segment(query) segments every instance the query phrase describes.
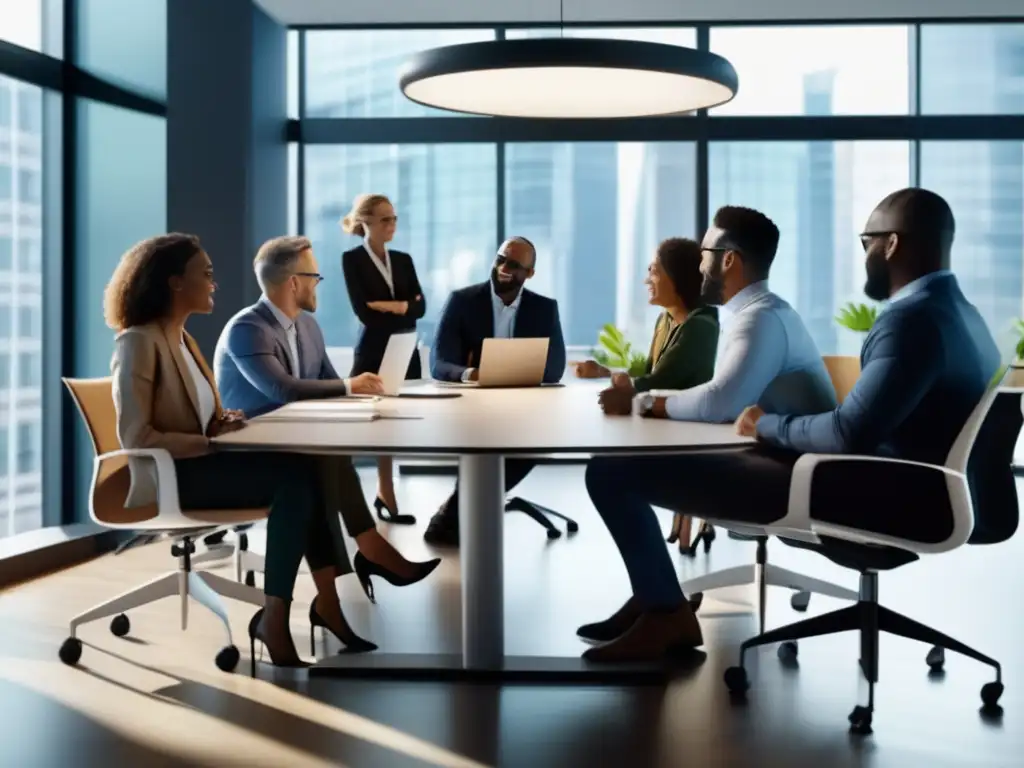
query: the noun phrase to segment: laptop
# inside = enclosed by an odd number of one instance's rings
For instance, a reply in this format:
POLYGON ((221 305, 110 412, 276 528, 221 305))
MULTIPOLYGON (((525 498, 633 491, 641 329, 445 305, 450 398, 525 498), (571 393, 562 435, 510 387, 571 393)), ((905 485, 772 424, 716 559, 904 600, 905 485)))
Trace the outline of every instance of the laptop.
POLYGON ((549 344, 549 338, 486 338, 483 343, 478 371, 477 387, 529 387, 542 385, 549 344))
POLYGON ((408 368, 413 355, 417 353, 417 332, 394 333, 390 336, 378 373, 383 385, 383 394, 387 396, 398 396, 405 379, 408 368))

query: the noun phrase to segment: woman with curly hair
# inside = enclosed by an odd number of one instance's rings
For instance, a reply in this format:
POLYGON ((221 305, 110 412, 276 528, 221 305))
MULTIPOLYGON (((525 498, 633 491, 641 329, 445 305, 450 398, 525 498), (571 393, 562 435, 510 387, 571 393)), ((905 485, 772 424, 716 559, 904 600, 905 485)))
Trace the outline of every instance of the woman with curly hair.
MULTIPOLYGON (((297 654, 288 625, 293 587, 301 560, 306 557, 318 592, 310 611, 311 626, 325 626, 351 651, 375 650, 376 646, 357 636, 345 620, 335 588, 335 555, 317 468, 309 458, 298 454, 213 451, 210 439, 245 426, 242 413, 222 409, 212 373, 185 325, 190 315, 211 313, 215 288, 212 263, 195 236, 173 233, 146 239, 124 253, 105 291, 104 311, 107 324, 117 332, 112 363, 113 391, 119 441, 123 448, 165 448, 174 460, 180 504, 183 510, 237 509, 269 507, 265 577, 265 604, 249 623, 249 638, 263 642, 275 666, 306 667, 297 654)), ((149 461, 130 459, 131 483, 125 507, 138 507, 156 502, 156 476, 149 461)))

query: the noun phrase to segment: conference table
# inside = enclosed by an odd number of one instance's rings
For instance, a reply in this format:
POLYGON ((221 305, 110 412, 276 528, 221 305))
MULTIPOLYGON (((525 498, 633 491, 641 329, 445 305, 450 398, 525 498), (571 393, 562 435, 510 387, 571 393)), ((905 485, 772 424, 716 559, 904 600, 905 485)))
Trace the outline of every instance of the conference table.
MULTIPOLYGON (((214 439, 219 450, 263 450, 317 454, 388 455, 399 457, 458 457, 462 629, 462 656, 432 672, 457 671, 463 676, 500 677, 530 675, 530 658, 506 658, 504 650, 503 538, 505 457, 542 458, 558 455, 646 455, 736 448, 752 441, 735 434, 734 426, 604 415, 597 402, 598 393, 608 382, 588 382, 539 387, 491 389, 421 382, 403 389, 403 395, 359 402, 348 399, 298 402, 251 421, 246 428, 214 439), (376 418, 344 415, 346 407, 358 412, 376 411, 376 418)), ((311 674, 339 674, 377 664, 352 654, 327 658, 312 669, 311 674)), ((411 676, 419 670, 403 668, 411 676)))

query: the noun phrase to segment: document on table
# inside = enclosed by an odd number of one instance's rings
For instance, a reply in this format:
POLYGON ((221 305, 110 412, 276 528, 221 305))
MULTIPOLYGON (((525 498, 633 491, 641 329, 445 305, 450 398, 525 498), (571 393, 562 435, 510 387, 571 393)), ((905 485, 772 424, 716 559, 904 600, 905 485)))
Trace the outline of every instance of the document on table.
POLYGON ((343 422, 367 422, 380 418, 377 405, 378 398, 347 401, 339 400, 312 400, 295 402, 255 418, 253 421, 320 421, 343 422))

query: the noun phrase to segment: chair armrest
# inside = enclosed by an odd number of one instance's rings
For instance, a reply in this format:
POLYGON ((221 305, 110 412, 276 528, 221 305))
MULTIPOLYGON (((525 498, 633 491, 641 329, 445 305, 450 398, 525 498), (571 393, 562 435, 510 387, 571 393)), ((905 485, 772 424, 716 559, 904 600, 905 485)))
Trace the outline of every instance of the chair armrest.
POLYGON ((94 460, 93 487, 95 487, 102 462, 117 458, 151 459, 156 466, 158 516, 143 527, 152 527, 157 524, 172 527, 187 525, 195 526, 195 522, 184 516, 181 512, 174 461, 168 450, 161 448, 140 448, 136 449, 121 449, 97 456, 94 460))
POLYGON ((946 467, 901 459, 874 456, 803 454, 793 467, 787 516, 771 525, 772 529, 785 528, 859 543, 894 547, 918 553, 930 553, 948 551, 966 542, 973 527, 973 509, 966 475, 946 467))

